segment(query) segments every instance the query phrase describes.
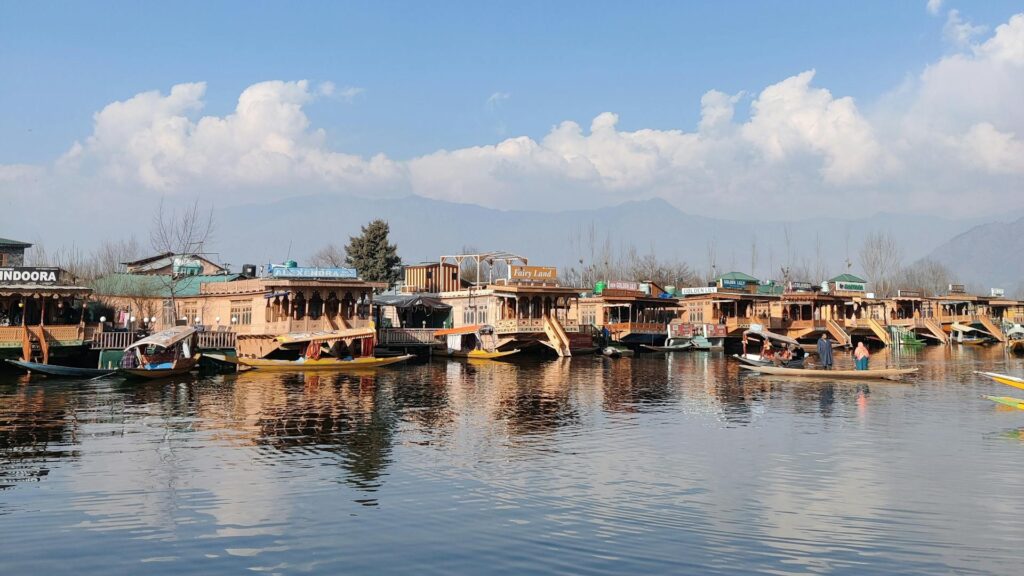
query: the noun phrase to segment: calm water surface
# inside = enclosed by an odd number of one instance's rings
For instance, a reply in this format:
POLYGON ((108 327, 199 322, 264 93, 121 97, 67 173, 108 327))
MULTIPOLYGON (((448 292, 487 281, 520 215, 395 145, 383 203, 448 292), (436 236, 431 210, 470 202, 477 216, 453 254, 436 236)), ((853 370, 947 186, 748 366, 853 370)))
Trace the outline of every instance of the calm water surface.
POLYGON ((594 357, 513 363, 436 361, 363 375, 247 374, 129 384, 114 379, 86 383, 0 374, 0 574, 179 573, 638 573, 1021 574, 1024 557, 1024 412, 997 408, 978 394, 1011 394, 1012 390, 977 378, 975 368, 1024 373, 1024 362, 1004 357, 1002 351, 953 348, 894 357, 877 354, 872 364, 920 365, 921 375, 908 383, 799 382, 743 376, 723 356, 691 353, 612 360, 594 357))

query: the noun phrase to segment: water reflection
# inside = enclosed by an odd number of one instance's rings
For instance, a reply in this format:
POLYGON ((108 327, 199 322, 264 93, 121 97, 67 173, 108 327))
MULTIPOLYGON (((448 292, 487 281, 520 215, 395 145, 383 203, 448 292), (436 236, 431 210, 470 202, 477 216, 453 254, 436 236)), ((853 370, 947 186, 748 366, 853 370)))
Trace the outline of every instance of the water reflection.
MULTIPOLYGON (((905 383, 783 380, 741 374, 733 361, 708 353, 645 355, 628 360, 587 357, 548 361, 439 361, 363 374, 259 373, 142 383, 33 381, 0 378, 0 536, 6 543, 5 573, 37 568, 42 551, 93 559, 108 571, 182 572, 296 571, 651 572, 1014 573, 1024 556, 1017 543, 1024 530, 1018 496, 1024 486, 1018 465, 1024 444, 1021 414, 989 406, 978 394, 1004 392, 971 373, 980 369, 1024 373, 1024 361, 987 349, 952 347, 875 354, 872 364, 921 366, 920 376, 905 383), (72 534, 55 544, 48 534, 72 534)), ((70 572, 76 565, 57 563, 47 572, 70 572)))

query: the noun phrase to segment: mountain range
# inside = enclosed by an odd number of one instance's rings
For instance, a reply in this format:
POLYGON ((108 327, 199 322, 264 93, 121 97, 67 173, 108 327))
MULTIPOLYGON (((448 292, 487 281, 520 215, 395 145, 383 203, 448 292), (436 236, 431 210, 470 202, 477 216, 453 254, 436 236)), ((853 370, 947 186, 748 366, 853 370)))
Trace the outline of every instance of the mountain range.
POLYGON ((586 262, 606 243, 619 252, 632 244, 640 254, 653 253, 664 259, 684 261, 697 271, 745 271, 759 277, 780 277, 780 268, 785 263, 831 274, 859 270, 859 252, 867 234, 886 231, 900 244, 904 263, 928 256, 948 265, 963 282, 978 286, 997 285, 1015 290, 1024 275, 1009 260, 1021 260, 1024 238, 1011 235, 1014 224, 986 222, 982 219, 955 219, 921 215, 882 213, 866 218, 846 219, 838 214, 832 217, 750 222, 688 214, 663 200, 630 201, 614 207, 587 208, 560 212, 506 211, 411 196, 396 199, 320 194, 221 209, 216 213, 217 235, 215 245, 222 258, 237 268, 242 263, 278 262, 291 258, 305 263, 317 249, 331 242, 341 247, 368 222, 379 217, 389 222, 392 240, 406 263, 437 260, 442 254, 502 250, 528 256, 532 264, 566 267, 586 262))

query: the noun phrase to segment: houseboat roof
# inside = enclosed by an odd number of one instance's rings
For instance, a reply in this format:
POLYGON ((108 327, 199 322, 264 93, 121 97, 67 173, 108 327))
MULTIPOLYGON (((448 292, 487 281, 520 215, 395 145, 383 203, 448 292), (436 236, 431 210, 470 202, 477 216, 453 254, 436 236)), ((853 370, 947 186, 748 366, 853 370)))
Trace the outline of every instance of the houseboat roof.
POLYGON ((535 284, 490 284, 485 288, 498 292, 531 293, 542 294, 577 295, 581 292, 579 288, 567 287, 551 285, 535 284))
POLYGON ((172 326, 153 334, 130 345, 127 349, 136 348, 152 345, 167 348, 188 337, 195 333, 196 329, 191 326, 172 326))
POLYGON ((597 295, 586 298, 593 300, 599 299, 605 302, 614 303, 646 303, 667 306, 675 305, 675 299, 667 298, 640 293, 630 293, 627 291, 618 291, 611 289, 606 289, 601 295, 597 295))
POLYGON ((834 282, 862 283, 866 283, 868 282, 864 279, 848 273, 844 273, 833 278, 829 279, 829 282, 834 282))
POLYGON ((243 277, 239 274, 227 274, 184 276, 176 278, 169 275, 116 273, 96 279, 93 283, 93 288, 97 293, 114 296, 135 296, 170 297, 172 285, 175 297, 188 297, 200 295, 202 284, 231 282, 243 277))
POLYGON ((10 239, 0 238, 0 246, 27 248, 32 246, 32 244, 10 239))
POLYGON ((276 337, 277 341, 285 344, 318 341, 325 341, 345 339, 353 339, 371 337, 375 335, 375 330, 372 326, 363 328, 308 332, 295 332, 281 335, 276 337))
POLYGON ((450 309, 452 307, 435 297, 422 294, 385 294, 374 297, 374 303, 385 306, 394 306, 395 308, 404 309, 420 307, 431 309, 444 310, 450 309))
POLYGON ((742 281, 750 283, 753 282, 759 282, 758 279, 744 273, 736 271, 732 271, 724 274, 714 279, 715 283, 722 280, 727 280, 742 281))

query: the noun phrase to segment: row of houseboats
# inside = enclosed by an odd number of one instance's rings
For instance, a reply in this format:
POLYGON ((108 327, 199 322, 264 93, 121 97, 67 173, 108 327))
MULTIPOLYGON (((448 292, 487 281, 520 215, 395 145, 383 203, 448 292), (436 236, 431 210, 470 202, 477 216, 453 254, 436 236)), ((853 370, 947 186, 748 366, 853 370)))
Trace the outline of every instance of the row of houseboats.
POLYGON ((891 298, 875 298, 863 280, 847 273, 818 285, 764 282, 738 272, 721 275, 705 286, 679 288, 648 282, 600 282, 589 288, 560 285, 556 268, 528 265, 527 258, 507 253, 442 256, 438 261, 405 267, 404 282, 390 292, 385 284, 362 280, 357 270, 286 265, 247 266, 237 275, 199 255, 164 254, 125 264, 125 271, 80 287, 61 270, 18 268, 18 282, 0 283, 0 355, 41 372, 82 365, 82 353, 98 355, 91 369, 140 377, 179 373, 197 365, 201 356, 247 369, 280 370, 332 370, 369 368, 401 362, 415 354, 438 354, 488 360, 511 359, 534 352, 566 356, 595 353, 621 357, 644 352, 714 351, 739 346, 752 331, 777 335, 803 347, 825 334, 839 347, 863 341, 875 346, 1000 342, 1024 352, 1024 304, 994 294, 984 297, 966 294, 961 287, 951 286, 948 294, 930 297, 904 290, 891 298))

